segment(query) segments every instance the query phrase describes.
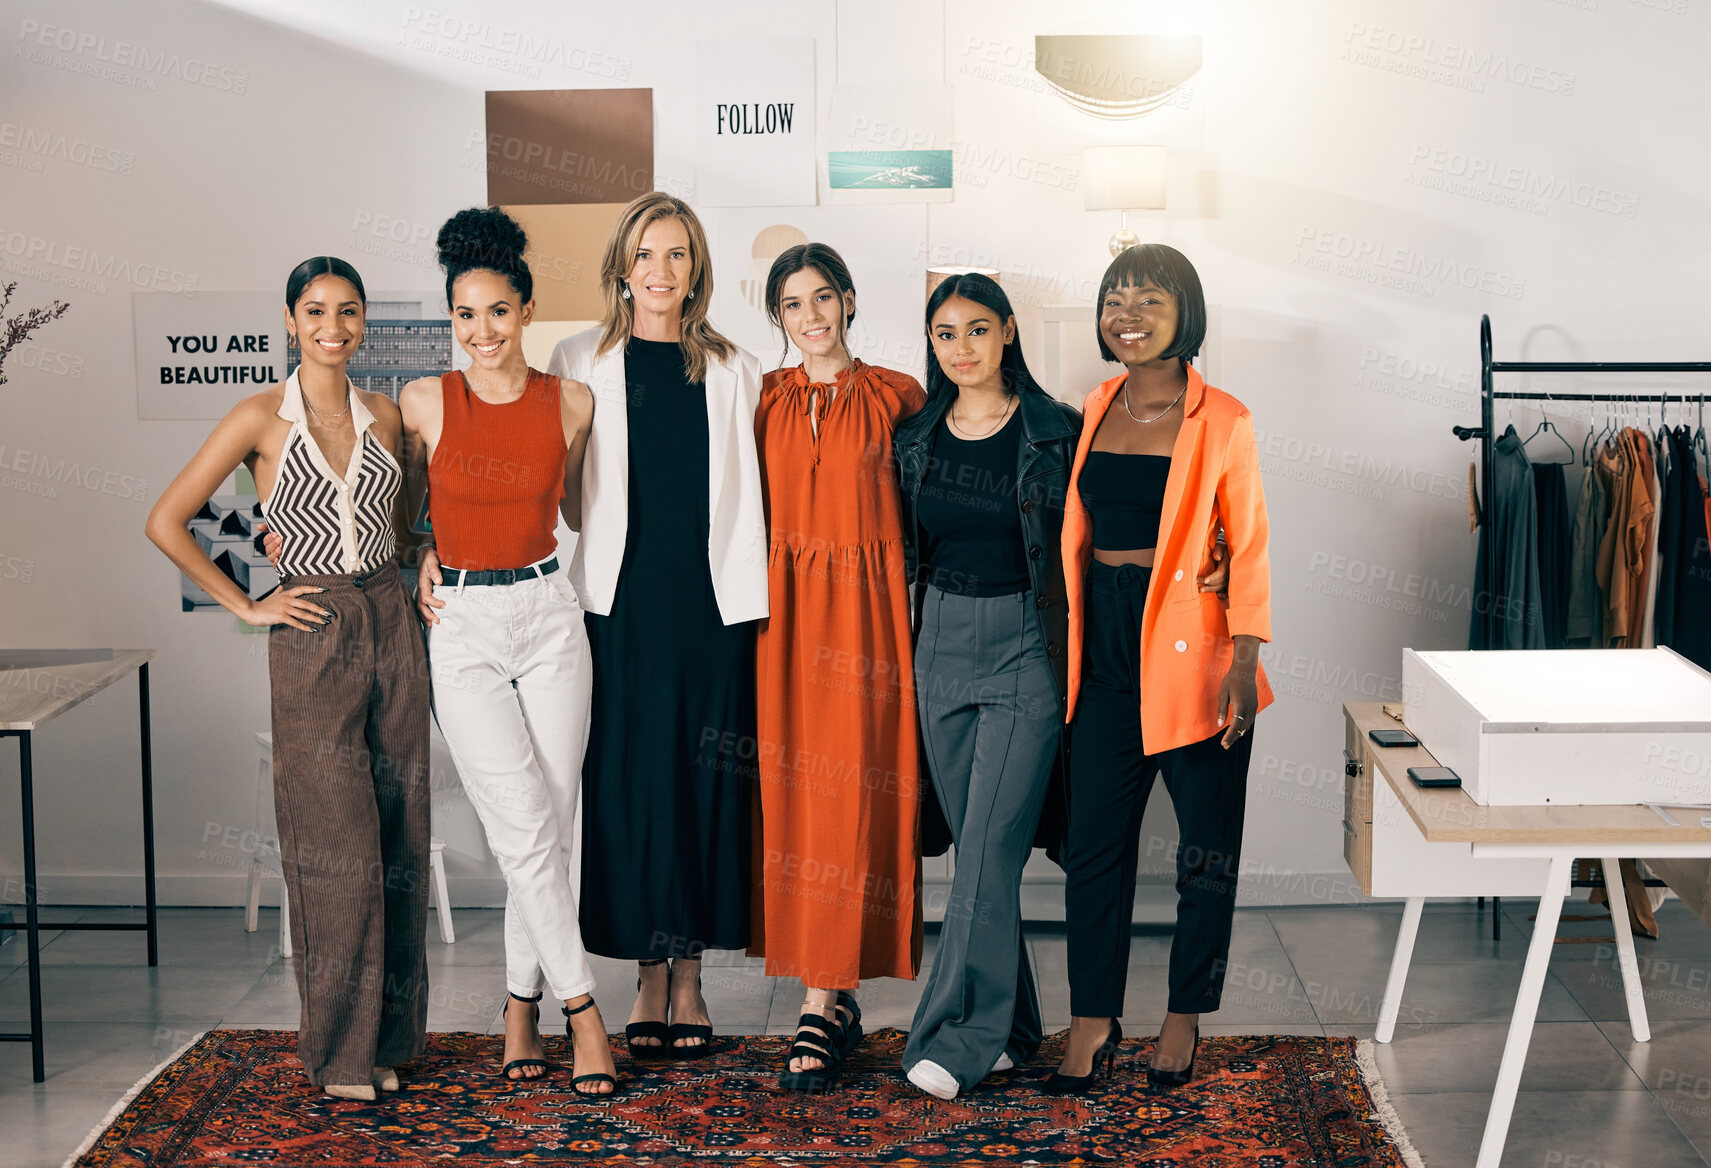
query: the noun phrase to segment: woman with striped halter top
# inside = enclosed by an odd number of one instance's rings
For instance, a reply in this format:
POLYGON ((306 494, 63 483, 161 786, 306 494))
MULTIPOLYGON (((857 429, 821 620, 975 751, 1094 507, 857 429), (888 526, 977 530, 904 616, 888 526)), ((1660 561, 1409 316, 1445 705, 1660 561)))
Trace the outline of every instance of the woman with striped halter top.
POLYGON ((240 619, 269 629, 275 803, 300 1002, 299 1057, 310 1082, 339 1098, 369 1100, 400 1087, 394 1067, 423 1051, 428 996, 425 951, 429 817, 428 677, 422 641, 397 565, 402 444, 401 411, 385 396, 355 389, 344 368, 362 339, 366 300, 360 276, 343 260, 319 256, 296 267, 286 285, 286 327, 303 355, 287 382, 239 402, 165 491, 148 518, 147 534, 189 578, 240 619), (188 522, 241 464, 253 473, 267 524, 284 537, 280 588, 254 601, 201 550, 188 522))

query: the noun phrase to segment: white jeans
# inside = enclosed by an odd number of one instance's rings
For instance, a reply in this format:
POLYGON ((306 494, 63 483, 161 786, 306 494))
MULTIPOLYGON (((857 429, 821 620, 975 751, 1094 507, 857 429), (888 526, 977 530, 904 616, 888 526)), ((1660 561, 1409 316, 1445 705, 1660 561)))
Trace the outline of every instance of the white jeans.
POLYGON ((434 713, 508 887, 505 927, 508 990, 527 998, 546 988, 556 1000, 591 992, 595 981, 581 937, 578 914, 581 854, 580 793, 582 763, 588 740, 592 669, 582 610, 566 577, 560 573, 507 585, 437 586, 434 595, 445 603, 428 634, 434 713))

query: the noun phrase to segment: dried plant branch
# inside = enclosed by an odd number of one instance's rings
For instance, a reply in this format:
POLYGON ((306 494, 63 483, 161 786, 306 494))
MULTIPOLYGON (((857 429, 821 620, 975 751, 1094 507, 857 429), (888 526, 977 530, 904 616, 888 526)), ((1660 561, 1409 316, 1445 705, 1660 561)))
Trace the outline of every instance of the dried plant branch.
MULTIPOLYGON (((4 320, 4 329, 0 336, 0 385, 7 384, 4 369, 5 360, 8 355, 27 340, 31 333, 64 315, 69 310, 70 304, 56 299, 46 307, 32 308, 21 314, 4 320)), ((0 298, 0 317, 3 317, 17 286, 15 281, 5 285, 0 298)))

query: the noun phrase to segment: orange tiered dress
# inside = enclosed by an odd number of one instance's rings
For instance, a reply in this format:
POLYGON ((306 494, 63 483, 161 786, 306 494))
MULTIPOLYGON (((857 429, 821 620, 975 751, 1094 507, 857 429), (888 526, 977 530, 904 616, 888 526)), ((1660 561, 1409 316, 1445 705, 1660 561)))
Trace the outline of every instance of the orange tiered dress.
POLYGON ((770 524, 769 572, 770 614, 757 640, 758 788, 752 954, 766 957, 766 974, 801 979, 811 989, 848 989, 873 976, 914 978, 921 956, 919 809, 922 794, 901 510, 891 449, 895 424, 924 405, 925 393, 913 377, 859 362, 837 379, 835 394, 809 382, 801 366, 767 374, 755 420, 770 524), (819 434, 810 422, 817 408, 819 434))

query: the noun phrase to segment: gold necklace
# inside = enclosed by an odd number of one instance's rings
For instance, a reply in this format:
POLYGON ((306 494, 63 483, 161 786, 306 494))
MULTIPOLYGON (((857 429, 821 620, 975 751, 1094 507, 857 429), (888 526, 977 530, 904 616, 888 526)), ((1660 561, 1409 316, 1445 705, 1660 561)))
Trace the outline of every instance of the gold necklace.
POLYGON ((1149 424, 1157 421, 1173 410, 1186 394, 1187 385, 1185 384, 1180 394, 1160 413, 1149 418, 1143 419, 1136 416, 1130 406, 1128 391, 1128 382, 1126 378, 1123 387, 1122 399, 1124 408, 1133 421, 1142 424, 1149 424))
POLYGON ((970 440, 980 440, 995 434, 1004 424, 1019 399, 1013 394, 1001 410, 986 417, 1000 419, 984 433, 976 434, 956 419, 954 406, 947 414, 947 418, 954 429, 970 440))
POLYGON ((316 409, 310 401, 307 393, 299 388, 304 403, 316 419, 324 423, 340 419, 350 412, 352 403, 350 383, 347 378, 346 395, 346 406, 344 410, 333 414, 325 414, 316 409))

